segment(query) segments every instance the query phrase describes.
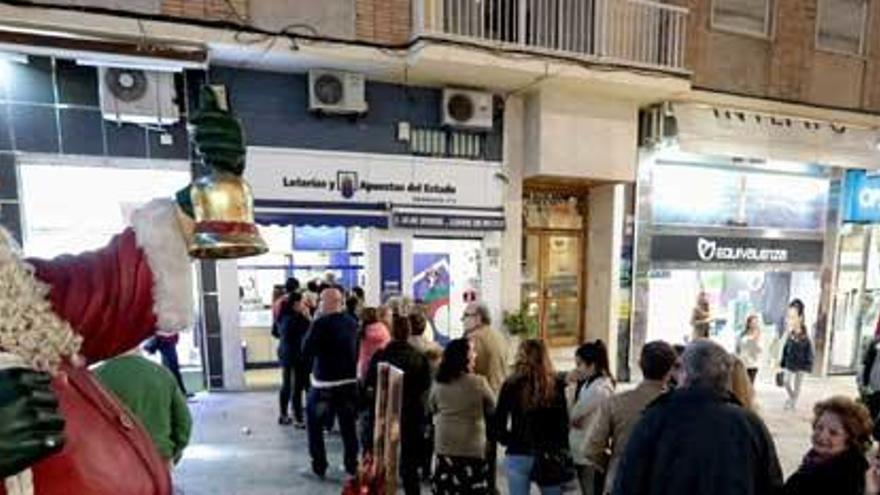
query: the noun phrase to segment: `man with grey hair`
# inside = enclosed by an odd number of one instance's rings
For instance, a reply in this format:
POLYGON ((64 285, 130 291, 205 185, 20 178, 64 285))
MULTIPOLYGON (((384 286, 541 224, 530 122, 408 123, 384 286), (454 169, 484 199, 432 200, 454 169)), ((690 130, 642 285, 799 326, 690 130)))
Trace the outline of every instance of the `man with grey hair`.
POLYGON ((782 474, 772 438, 762 420, 752 412, 742 407, 728 391, 731 376, 732 358, 721 346, 707 339, 701 339, 689 344, 683 355, 683 383, 680 389, 660 397, 647 408, 633 432, 620 463, 612 492, 613 495, 709 494, 714 495, 770 495, 780 491, 783 483, 782 474))

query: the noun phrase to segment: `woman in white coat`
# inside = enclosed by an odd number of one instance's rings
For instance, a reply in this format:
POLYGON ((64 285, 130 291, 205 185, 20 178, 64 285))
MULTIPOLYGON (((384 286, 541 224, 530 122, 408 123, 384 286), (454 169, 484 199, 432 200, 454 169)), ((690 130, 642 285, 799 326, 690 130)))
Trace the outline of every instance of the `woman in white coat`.
POLYGON ((569 395, 569 416, 570 420, 569 443, 581 490, 584 495, 601 495, 605 476, 599 471, 591 467, 583 456, 581 447, 594 415, 600 404, 614 393, 615 382, 610 372, 607 348, 601 339, 581 345, 576 351, 575 357, 578 368, 571 375, 572 386, 569 395))

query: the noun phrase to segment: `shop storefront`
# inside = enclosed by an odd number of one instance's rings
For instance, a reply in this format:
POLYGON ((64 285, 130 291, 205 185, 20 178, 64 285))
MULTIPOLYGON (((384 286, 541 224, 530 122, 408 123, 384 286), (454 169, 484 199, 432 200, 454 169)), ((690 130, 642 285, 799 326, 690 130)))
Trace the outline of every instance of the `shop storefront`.
MULTIPOLYGON (((810 309, 818 306, 829 179, 826 171, 810 166, 798 172, 736 166, 735 162, 713 162, 708 157, 694 156, 686 161, 684 157, 658 156, 650 166, 652 199, 650 228, 644 231, 651 239, 648 261, 647 340, 663 339, 674 343, 686 343, 691 337, 690 319, 699 293, 708 295, 712 318, 710 336, 733 352, 748 315, 759 315, 769 347, 775 336, 782 334, 785 311, 789 300, 799 297, 810 309), (681 195, 681 184, 688 184, 692 194, 681 195)), ((808 317, 808 326, 815 324, 815 310, 808 317)))
POLYGON ((249 147, 247 176, 255 198, 256 220, 271 250, 263 256, 237 261, 237 274, 240 294, 239 323, 246 351, 245 368, 274 363, 274 343, 270 337, 272 291, 289 276, 296 276, 302 283, 331 276, 348 289, 358 285, 365 290, 367 305, 378 305, 395 296, 406 296, 428 304, 435 339, 442 342, 462 335, 460 316, 469 297, 484 301, 498 314, 500 301, 500 233, 505 226, 502 198, 503 181, 498 178, 499 162, 462 161, 404 156, 259 147, 249 147))
MULTIPOLYGON (((643 140, 637 188, 637 220, 632 337, 635 356, 644 343, 657 338, 680 344, 692 338, 691 318, 700 292, 707 295, 711 314, 710 336, 733 352, 749 315, 757 315, 764 330, 766 365, 777 358, 787 304, 796 297, 807 305, 806 322, 816 348, 818 373, 825 373, 827 364, 851 363, 857 334, 853 326, 832 336, 830 323, 840 317, 854 322, 853 316, 835 316, 835 307, 852 306, 852 296, 834 298, 834 284, 838 268, 838 240, 843 203, 841 190, 844 167, 864 166, 876 160, 876 132, 868 129, 850 128, 839 124, 688 104, 673 104, 655 108, 643 115, 643 140), (833 338, 838 341, 836 349, 828 346, 833 338)), ((846 271, 853 256, 846 254, 850 240, 843 236, 840 270, 844 288, 854 284, 846 271)), ((854 285, 870 286, 859 278, 854 285)))
POLYGON ((861 351, 874 335, 880 312, 880 176, 861 170, 848 171, 844 179, 844 199, 843 224, 840 229, 839 252, 829 359, 829 373, 852 373, 858 370, 861 358, 861 351))

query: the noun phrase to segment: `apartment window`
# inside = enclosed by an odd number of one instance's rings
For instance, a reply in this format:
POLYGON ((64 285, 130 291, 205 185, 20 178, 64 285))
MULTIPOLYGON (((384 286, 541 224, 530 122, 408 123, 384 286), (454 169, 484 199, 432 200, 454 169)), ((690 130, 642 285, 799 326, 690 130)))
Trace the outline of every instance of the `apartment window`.
POLYGON ((868 14, 868 0, 820 0, 817 35, 817 46, 822 49, 838 52, 859 55, 863 54, 866 31, 866 22, 868 14))
POLYGON ((772 0, 714 0, 712 4, 712 12, 711 21, 712 27, 747 34, 752 34, 765 37, 769 37, 771 31, 772 17, 772 0))

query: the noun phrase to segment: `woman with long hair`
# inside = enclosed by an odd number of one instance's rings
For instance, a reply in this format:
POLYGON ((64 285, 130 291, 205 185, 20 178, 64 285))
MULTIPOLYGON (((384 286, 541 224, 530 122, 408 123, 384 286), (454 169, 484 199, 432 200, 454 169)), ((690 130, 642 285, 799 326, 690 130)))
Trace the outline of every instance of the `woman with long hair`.
POLYGON ((565 380, 556 375, 545 344, 541 341, 531 339, 523 341, 520 345, 513 375, 503 383, 500 393, 495 418, 495 429, 499 442, 507 447, 506 469, 510 495, 529 495, 532 481, 536 482, 544 495, 562 494, 561 485, 571 479, 570 458, 568 454, 568 415, 565 394, 565 380))
POLYGON ((732 394, 744 408, 754 411, 754 390, 748 371, 743 362, 738 356, 732 356, 732 362, 730 390, 732 394))
POLYGON ((601 472, 594 469, 590 466, 583 454, 582 447, 592 419, 600 404, 614 393, 615 382, 610 371, 607 348, 601 339, 581 345, 575 352, 577 368, 571 375, 570 381, 574 381, 573 388, 568 404, 568 410, 570 419, 569 444, 582 493, 584 495, 601 495, 604 484, 604 477, 601 472))
POLYGON ((308 391, 309 383, 309 365, 303 357, 301 349, 303 340, 310 327, 311 323, 308 310, 304 307, 302 294, 298 292, 293 292, 287 295, 280 309, 279 315, 272 330, 273 336, 279 339, 277 353, 282 373, 282 386, 279 392, 279 413, 278 424, 283 425, 289 425, 295 421, 295 426, 299 429, 305 429, 303 405, 303 394, 308 391), (292 401, 295 419, 291 419, 288 413, 292 401))
POLYGON ((437 495, 486 495, 488 491, 488 467, 485 460, 486 444, 486 425, 485 418, 493 413, 495 406, 494 396, 485 378, 473 373, 476 357, 472 343, 466 338, 451 340, 444 351, 429 398, 429 406, 434 418, 434 447, 436 454, 436 465, 432 483, 433 493, 437 495))
POLYGON ((800 394, 803 376, 807 373, 812 371, 814 357, 814 353, 805 322, 805 305, 800 299, 794 299, 789 305, 787 312, 786 320, 788 331, 788 335, 783 348, 781 366, 785 371, 785 378, 784 385, 789 398, 786 402, 785 408, 791 410, 795 409, 800 394))
POLYGON ((747 317, 744 331, 740 337, 738 344, 738 357, 741 359, 750 380, 753 384, 757 373, 761 355, 763 351, 761 344, 761 328, 760 319, 757 314, 752 314, 747 317))

